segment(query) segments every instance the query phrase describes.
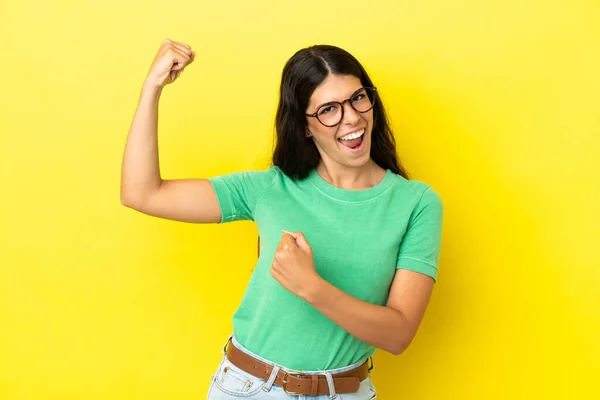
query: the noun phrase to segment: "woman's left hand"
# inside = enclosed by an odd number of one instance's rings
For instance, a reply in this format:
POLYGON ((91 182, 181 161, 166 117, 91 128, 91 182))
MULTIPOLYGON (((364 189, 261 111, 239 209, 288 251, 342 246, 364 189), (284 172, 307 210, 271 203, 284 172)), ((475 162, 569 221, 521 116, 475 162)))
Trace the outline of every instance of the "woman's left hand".
POLYGON ((286 289, 292 293, 306 300, 310 294, 316 290, 321 278, 316 271, 311 247, 301 232, 288 232, 284 231, 280 242, 276 250, 271 270, 271 275, 286 289))

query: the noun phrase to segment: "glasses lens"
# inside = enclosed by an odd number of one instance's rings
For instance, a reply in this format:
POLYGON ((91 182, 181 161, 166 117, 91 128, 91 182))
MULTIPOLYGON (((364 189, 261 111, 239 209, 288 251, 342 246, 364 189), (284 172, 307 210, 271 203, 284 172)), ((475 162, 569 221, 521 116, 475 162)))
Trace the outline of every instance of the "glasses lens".
POLYGON ((342 115, 341 105, 338 103, 330 103, 322 106, 318 109, 317 114, 319 121, 323 124, 327 126, 333 126, 340 122, 342 115))
POLYGON ((351 101, 354 109, 359 112, 364 112, 369 111, 373 107, 375 98, 374 100, 375 91, 370 88, 363 88, 352 97, 351 101))

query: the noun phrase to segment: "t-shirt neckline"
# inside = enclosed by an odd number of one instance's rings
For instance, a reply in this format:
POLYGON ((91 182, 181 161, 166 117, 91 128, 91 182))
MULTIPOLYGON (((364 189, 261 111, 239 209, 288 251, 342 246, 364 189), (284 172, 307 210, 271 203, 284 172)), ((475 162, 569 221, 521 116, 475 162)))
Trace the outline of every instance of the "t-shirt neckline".
POLYGON ((391 170, 387 169, 383 179, 376 185, 370 188, 355 190, 344 189, 334 186, 322 178, 316 170, 315 168, 312 168, 308 176, 309 181, 318 189, 325 194, 338 200, 353 202, 369 200, 377 197, 387 190, 392 184, 394 180, 394 174, 391 170))

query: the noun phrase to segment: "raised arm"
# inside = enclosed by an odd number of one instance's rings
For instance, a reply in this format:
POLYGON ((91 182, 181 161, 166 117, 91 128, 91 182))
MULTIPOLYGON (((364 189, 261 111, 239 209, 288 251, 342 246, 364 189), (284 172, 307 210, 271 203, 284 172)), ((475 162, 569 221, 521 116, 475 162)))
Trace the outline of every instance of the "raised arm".
POLYGON ((163 88, 177 79, 185 67, 194 61, 195 54, 188 45, 166 39, 162 44, 153 62, 142 88, 137 108, 127 138, 122 162, 120 196, 123 205, 149 215, 179 221, 199 223, 218 223, 221 219, 221 213, 218 201, 211 183, 205 179, 191 179, 165 180, 161 178, 158 155, 158 105, 163 88))

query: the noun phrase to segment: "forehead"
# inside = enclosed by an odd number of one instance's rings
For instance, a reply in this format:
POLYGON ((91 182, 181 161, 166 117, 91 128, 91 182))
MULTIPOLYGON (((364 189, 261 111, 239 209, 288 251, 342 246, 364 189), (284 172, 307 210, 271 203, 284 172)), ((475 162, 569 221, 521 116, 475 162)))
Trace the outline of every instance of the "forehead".
POLYGON ((314 106, 312 107, 331 101, 340 101, 349 97, 358 89, 362 87, 362 84, 359 78, 353 75, 336 75, 330 74, 314 91, 309 101, 309 107, 314 106))

